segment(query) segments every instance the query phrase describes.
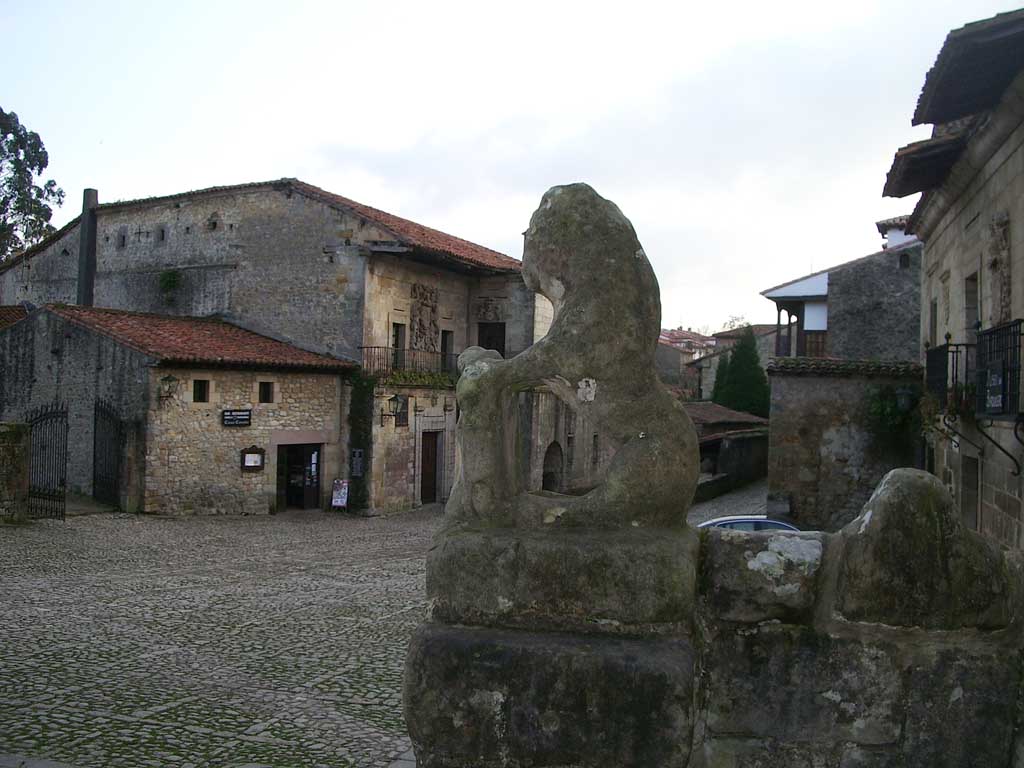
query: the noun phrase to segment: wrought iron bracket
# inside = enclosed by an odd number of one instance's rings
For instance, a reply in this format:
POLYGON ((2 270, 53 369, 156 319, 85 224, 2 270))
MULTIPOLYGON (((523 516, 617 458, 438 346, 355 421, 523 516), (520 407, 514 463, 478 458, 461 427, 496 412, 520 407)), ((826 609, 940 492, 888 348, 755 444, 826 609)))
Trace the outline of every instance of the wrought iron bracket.
POLYGON ((1021 437, 1021 430, 1024 430, 1024 413, 1018 413, 1015 422, 1013 432, 1015 438, 1020 444, 1024 445, 1024 438, 1021 437))
POLYGON ((952 442, 958 442, 961 440, 971 445, 978 451, 981 456, 984 452, 984 446, 973 441, 957 429, 955 423, 955 419, 948 414, 943 414, 942 421, 944 426, 959 439, 952 442))
MULTIPOLYGON (((1008 451, 1004 448, 993 438, 985 431, 980 421, 976 426, 978 433, 991 443, 1013 463, 1016 469, 1012 474, 1015 478, 1021 475, 1021 466, 1019 461, 1008 451)), ((1014 435, 1019 442, 1020 438, 1017 435, 1017 429, 1020 423, 1018 416, 1018 420, 1014 427, 1014 435)), ((991 427, 994 422, 990 420, 988 426, 991 427)))

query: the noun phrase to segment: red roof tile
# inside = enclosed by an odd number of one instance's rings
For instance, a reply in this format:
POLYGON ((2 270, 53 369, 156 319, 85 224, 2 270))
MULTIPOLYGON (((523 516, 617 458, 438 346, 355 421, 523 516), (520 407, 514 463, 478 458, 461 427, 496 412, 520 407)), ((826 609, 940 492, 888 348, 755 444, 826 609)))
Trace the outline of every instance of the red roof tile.
POLYGON ((769 360, 766 372, 770 375, 852 376, 875 376, 899 378, 922 378, 924 370, 920 363, 904 361, 852 360, 834 358, 786 357, 777 357, 769 360))
POLYGON ((345 198, 296 179, 287 180, 296 191, 327 203, 349 209, 361 216, 391 231, 404 243, 447 255, 473 265, 506 272, 518 272, 521 268, 521 262, 491 249, 345 198))
POLYGON ((702 427, 708 425, 733 424, 744 424, 749 426, 768 425, 768 420, 749 413, 737 411, 712 402, 704 401, 693 401, 681 403, 696 427, 702 427))
POLYGON ((45 309, 71 322, 106 336, 126 346, 168 364, 197 364, 232 367, 341 370, 358 368, 356 363, 306 351, 286 343, 252 332, 218 319, 157 315, 102 308, 61 305, 48 305, 45 309))
POLYGON ((13 306, 0 306, 0 330, 14 324, 27 316, 27 310, 22 306, 17 305, 13 306))

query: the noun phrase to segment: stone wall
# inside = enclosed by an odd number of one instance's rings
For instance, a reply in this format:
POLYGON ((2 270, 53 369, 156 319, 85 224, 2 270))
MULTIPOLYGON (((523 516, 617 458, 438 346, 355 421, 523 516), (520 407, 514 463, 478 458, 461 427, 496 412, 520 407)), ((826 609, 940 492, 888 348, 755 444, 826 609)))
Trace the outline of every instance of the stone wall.
POLYGON ((24 320, 0 331, 0 420, 23 420, 33 408, 53 402, 67 402, 69 429, 68 436, 69 452, 67 474, 68 490, 92 496, 95 405, 97 398, 112 404, 127 428, 121 507, 136 512, 141 486, 141 448, 146 408, 150 358, 46 312, 36 312, 24 320))
MULTIPOLYGON (((1024 264, 1024 72, 1010 85, 999 107, 987 119, 984 129, 974 135, 942 187, 929 193, 915 214, 915 230, 926 242, 923 259, 920 340, 942 344, 947 333, 954 344, 974 342, 975 336, 966 288, 968 277, 977 276, 977 317, 982 331, 1010 320, 1024 318, 1024 290, 1020 290, 1024 264), (935 338, 931 339, 931 305, 936 309, 935 338)), ((973 419, 958 419, 957 427, 966 437, 954 445, 937 418, 932 437, 936 474, 945 482, 960 505, 966 523, 1009 546, 1022 548, 1022 474, 1003 451, 1008 452, 1018 462, 1024 461, 1024 452, 1013 434, 1011 413, 1006 421, 997 420, 983 428, 1004 450, 995 449, 979 432, 973 419), (964 467, 977 460, 978 488, 964 483, 964 467)))
POLYGON ((802 528, 835 531, 855 517, 885 473, 896 467, 915 465, 913 450, 893 453, 872 434, 868 424, 867 397, 883 387, 901 387, 920 388, 920 369, 901 377, 878 376, 856 371, 845 374, 790 372, 770 369, 771 402, 769 436, 768 481, 769 511, 791 516, 802 528))
POLYGON ((348 389, 338 375, 321 373, 158 368, 151 370, 148 381, 150 403, 145 447, 146 465, 144 512, 173 515, 196 514, 266 514, 279 508, 278 447, 299 444, 322 444, 320 460, 320 508, 329 506, 332 480, 348 478, 347 443, 348 389), (252 446, 265 449, 265 467, 260 473, 241 470, 241 451, 252 446), (226 409, 252 409, 250 427, 223 427, 220 413, 226 409), (210 381, 209 403, 192 402, 193 380, 204 379, 210 381), (258 403, 260 381, 274 382, 274 403, 258 403), (177 380, 177 389, 170 397, 161 391, 161 378, 170 375, 177 380))
POLYGON ((885 251, 828 272, 828 329, 827 346, 828 356, 846 359, 866 359, 918 361, 920 356, 919 328, 920 322, 921 244, 885 251))
POLYGON ((17 423, 0 423, 0 518, 7 517, 17 520, 23 519, 27 514, 29 482, 29 444, 30 434, 28 425, 17 423))
POLYGON ((370 514, 387 514, 409 510, 422 505, 423 475, 423 433, 437 431, 437 473, 435 477, 437 501, 447 500, 454 477, 455 449, 454 433, 457 415, 455 394, 452 389, 380 385, 375 391, 373 414, 373 444, 367 465, 370 497, 370 514), (396 394, 407 399, 407 424, 401 424, 389 416, 381 420, 380 413, 390 414, 388 400, 396 394))

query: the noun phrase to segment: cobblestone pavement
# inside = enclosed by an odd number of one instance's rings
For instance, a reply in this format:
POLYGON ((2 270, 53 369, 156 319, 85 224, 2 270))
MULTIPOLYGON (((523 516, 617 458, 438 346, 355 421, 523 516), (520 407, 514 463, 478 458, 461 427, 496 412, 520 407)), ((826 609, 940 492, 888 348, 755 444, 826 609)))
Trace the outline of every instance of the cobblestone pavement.
POLYGON ((731 515, 762 515, 766 513, 767 505, 767 479, 762 479, 713 499, 693 505, 688 513, 687 518, 692 526, 713 518, 731 515))
POLYGON ((174 519, 105 514, 0 529, 0 756, 61 762, 78 768, 156 766, 317 767, 387 766, 409 752, 401 712, 401 676, 408 636, 424 615, 424 561, 430 537, 441 517, 437 509, 388 518, 366 519, 320 513, 293 513, 277 516, 174 519))

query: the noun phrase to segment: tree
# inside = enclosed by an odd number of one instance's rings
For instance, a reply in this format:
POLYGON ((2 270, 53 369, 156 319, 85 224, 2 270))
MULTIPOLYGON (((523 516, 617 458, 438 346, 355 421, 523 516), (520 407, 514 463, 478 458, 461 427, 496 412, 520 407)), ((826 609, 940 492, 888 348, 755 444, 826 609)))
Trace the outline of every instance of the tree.
POLYGON ((51 204, 61 206, 65 192, 51 179, 37 185, 36 180, 48 166, 48 156, 40 136, 22 126, 16 114, 0 109, 0 262, 41 240, 54 231, 50 221, 52 214, 51 204))
POLYGON ((724 325, 723 331, 734 330, 742 327, 748 325, 747 321, 743 315, 731 315, 724 325))
POLYGON ((711 398, 713 402, 721 404, 722 394, 727 385, 729 374, 729 352, 723 351, 717 363, 715 379, 711 398))
POLYGON ((720 395, 713 400, 726 407, 768 418, 770 395, 767 378, 759 360, 756 340, 752 329, 748 327, 744 331, 737 342, 732 348, 726 381, 720 389, 716 380, 716 390, 720 395))

